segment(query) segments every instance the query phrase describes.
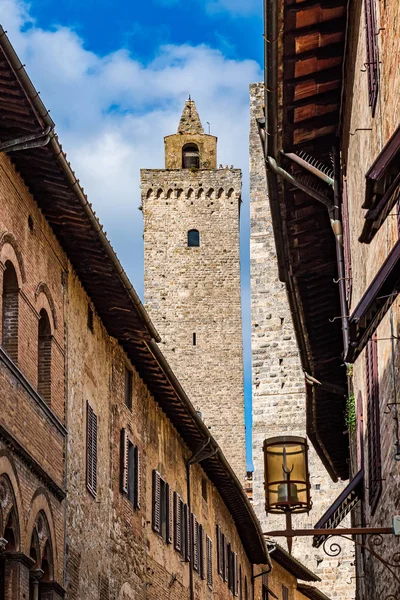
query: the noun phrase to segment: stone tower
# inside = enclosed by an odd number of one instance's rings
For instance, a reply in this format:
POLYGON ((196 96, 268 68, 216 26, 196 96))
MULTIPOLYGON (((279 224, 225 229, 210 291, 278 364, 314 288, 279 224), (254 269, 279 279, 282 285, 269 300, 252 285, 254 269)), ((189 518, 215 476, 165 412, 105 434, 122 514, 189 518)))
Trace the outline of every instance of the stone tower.
MULTIPOLYGON (((252 364, 253 458, 253 490, 254 508, 264 531, 286 528, 284 515, 265 515, 263 439, 286 434, 306 436, 305 382, 300 360, 284 283, 279 280, 275 245, 269 203, 264 157, 257 126, 257 118, 263 117, 264 89, 262 84, 251 84, 250 89, 250 215, 251 221, 250 244, 252 334, 252 364)), ((344 540, 340 542, 344 551, 336 558, 328 557, 321 548, 312 548, 312 537, 295 538, 292 553, 323 580, 317 586, 332 600, 352 600, 354 596, 354 556, 352 544, 344 540)), ((313 507, 310 514, 301 514, 293 518, 293 528, 312 528, 345 486, 343 482, 334 484, 309 441, 309 461, 313 507)), ((286 545, 284 538, 279 538, 278 543, 286 545)), ((346 527, 346 520, 341 524, 346 527)))
POLYGON ((173 370, 233 467, 240 480, 245 481, 245 438, 239 239, 239 223, 241 196, 241 170, 232 168, 217 168, 217 138, 204 133, 194 101, 189 98, 185 104, 177 133, 165 137, 165 169, 141 170, 141 189, 144 224, 145 300, 147 309, 161 336, 163 350, 173 370))

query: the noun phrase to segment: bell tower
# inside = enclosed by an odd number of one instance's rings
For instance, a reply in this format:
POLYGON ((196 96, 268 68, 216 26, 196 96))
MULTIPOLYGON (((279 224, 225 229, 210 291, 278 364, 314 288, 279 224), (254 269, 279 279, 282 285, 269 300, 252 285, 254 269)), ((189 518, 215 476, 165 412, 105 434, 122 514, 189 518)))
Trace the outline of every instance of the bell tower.
POLYGON ((241 196, 241 169, 217 167, 217 138, 204 132, 195 103, 189 98, 185 103, 177 133, 164 137, 165 155, 165 169, 141 169, 141 193, 144 225, 145 305, 162 338, 161 346, 172 368, 192 402, 196 411, 200 414, 242 482, 246 473, 241 305, 240 286, 239 223, 241 196))

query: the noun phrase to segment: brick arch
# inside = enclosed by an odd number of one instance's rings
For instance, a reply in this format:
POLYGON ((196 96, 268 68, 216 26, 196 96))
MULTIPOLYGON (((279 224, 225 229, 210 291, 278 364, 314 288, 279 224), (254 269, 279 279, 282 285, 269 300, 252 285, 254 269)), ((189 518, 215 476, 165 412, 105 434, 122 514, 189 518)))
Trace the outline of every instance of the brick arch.
POLYGON ((45 282, 40 282, 37 287, 35 291, 36 308, 39 313, 42 308, 46 310, 48 314, 51 314, 52 320, 52 329, 57 329, 57 317, 55 305, 53 300, 52 295, 48 286, 45 282))
POLYGON ((15 237, 11 232, 5 231, 0 234, 0 261, 4 266, 8 259, 13 265, 17 275, 19 288, 23 286, 21 285, 26 282, 26 274, 22 255, 15 237))
POLYGON ((45 526, 47 526, 48 532, 48 538, 50 542, 52 553, 52 557, 53 565, 57 565, 57 550, 55 529, 52 511, 47 491, 43 488, 38 488, 34 494, 30 503, 29 514, 25 530, 25 552, 29 557, 31 539, 37 524, 37 520, 40 514, 45 518, 45 526))
MULTIPOLYGON (((21 550, 23 529, 23 517, 24 513, 21 492, 17 471, 13 460, 7 451, 2 451, 0 454, 0 479, 5 478, 9 484, 9 488, 11 491, 12 499, 15 507, 15 511, 18 525, 18 550, 21 550)), ((2 527, 5 526, 5 515, 3 515, 3 522, 2 527)), ((3 532, 2 529, 0 532, 0 538, 3 532)), ((9 512, 7 512, 8 517, 9 512)))

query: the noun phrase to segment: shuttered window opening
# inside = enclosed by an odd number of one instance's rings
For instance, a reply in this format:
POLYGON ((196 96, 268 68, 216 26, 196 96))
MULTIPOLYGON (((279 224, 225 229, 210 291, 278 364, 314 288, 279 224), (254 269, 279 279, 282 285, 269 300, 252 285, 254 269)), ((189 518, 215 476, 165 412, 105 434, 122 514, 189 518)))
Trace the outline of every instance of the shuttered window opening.
POLYGON ((229 577, 229 560, 228 543, 226 539, 224 533, 223 535, 223 547, 224 567, 224 581, 228 583, 229 577))
POLYGON ((214 588, 213 587, 213 564, 212 545, 212 541, 208 535, 206 537, 206 545, 207 567, 207 584, 210 589, 214 588))
POLYGON ((182 500, 180 496, 177 492, 174 492, 174 549, 181 553, 184 545, 182 536, 183 532, 184 505, 182 500))
POLYGON ((185 552, 184 557, 187 562, 190 562, 191 558, 191 538, 190 515, 189 507, 186 503, 184 506, 184 511, 185 533, 185 552))
POLYGON ((220 526, 217 523, 216 528, 217 552, 217 567, 218 573, 223 579, 223 549, 222 534, 220 526))
POLYGON ((165 480, 161 478, 159 471, 153 470, 152 508, 152 524, 153 530, 157 533, 168 543, 172 543, 173 539, 173 496, 171 488, 165 480))
POLYGON ((233 552, 233 594, 238 597, 239 589, 239 582, 238 561, 238 556, 236 552, 233 552))
POLYGON ((372 111, 372 115, 374 117, 377 100, 379 85, 379 75, 378 42, 376 20, 375 0, 365 0, 366 39, 367 53, 367 62, 366 66, 368 77, 369 105, 372 111))
POLYGON ((201 578, 205 580, 205 569, 204 542, 204 530, 202 525, 199 525, 198 539, 199 551, 199 573, 201 578))
POLYGON ((227 544, 227 553, 228 573, 228 587, 232 592, 233 590, 233 554, 231 548, 231 544, 227 544))
POLYGON ((287 587, 283 585, 282 586, 282 600, 289 600, 289 591, 287 587))
POLYGON ((198 531, 199 525, 196 516, 192 513, 192 524, 191 522, 192 530, 192 553, 193 559, 192 563, 194 571, 199 572, 199 546, 198 541, 199 535, 199 529, 198 531))
POLYGON ((366 349, 366 367, 367 389, 367 420, 368 442, 368 466, 369 502, 372 513, 375 509, 382 490, 381 450, 380 437, 379 383, 378 372, 377 335, 375 333, 368 343, 366 349))
POLYGON ((135 508, 140 508, 140 487, 141 483, 140 470, 140 453, 138 447, 133 444, 129 438, 128 433, 126 429, 122 429, 120 436, 120 490, 125 495, 135 508))
POLYGON ((87 424, 86 428, 87 432, 86 445, 86 484, 88 489, 94 497, 97 495, 97 433, 98 426, 97 421, 97 417, 88 401, 87 403, 87 412, 86 416, 87 424))

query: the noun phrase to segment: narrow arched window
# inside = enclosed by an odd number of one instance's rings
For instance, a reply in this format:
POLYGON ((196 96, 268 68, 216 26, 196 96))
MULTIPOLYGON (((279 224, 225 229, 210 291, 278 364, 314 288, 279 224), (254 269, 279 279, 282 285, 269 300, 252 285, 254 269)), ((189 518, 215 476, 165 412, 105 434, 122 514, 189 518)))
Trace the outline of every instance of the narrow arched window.
POLYGON ((38 328, 38 392, 48 404, 50 404, 51 398, 51 329, 48 315, 45 309, 41 309, 38 328))
POLYGON ((200 158, 198 146, 195 144, 189 143, 191 144, 185 144, 182 149, 182 168, 200 168, 200 158))
POLYGON ((188 247, 199 247, 200 245, 200 234, 198 230, 194 229, 188 231, 188 247))
POLYGON ((3 279, 2 315, 2 345, 5 350, 15 362, 18 358, 18 324, 19 302, 18 280, 14 267, 10 261, 6 261, 3 279))

